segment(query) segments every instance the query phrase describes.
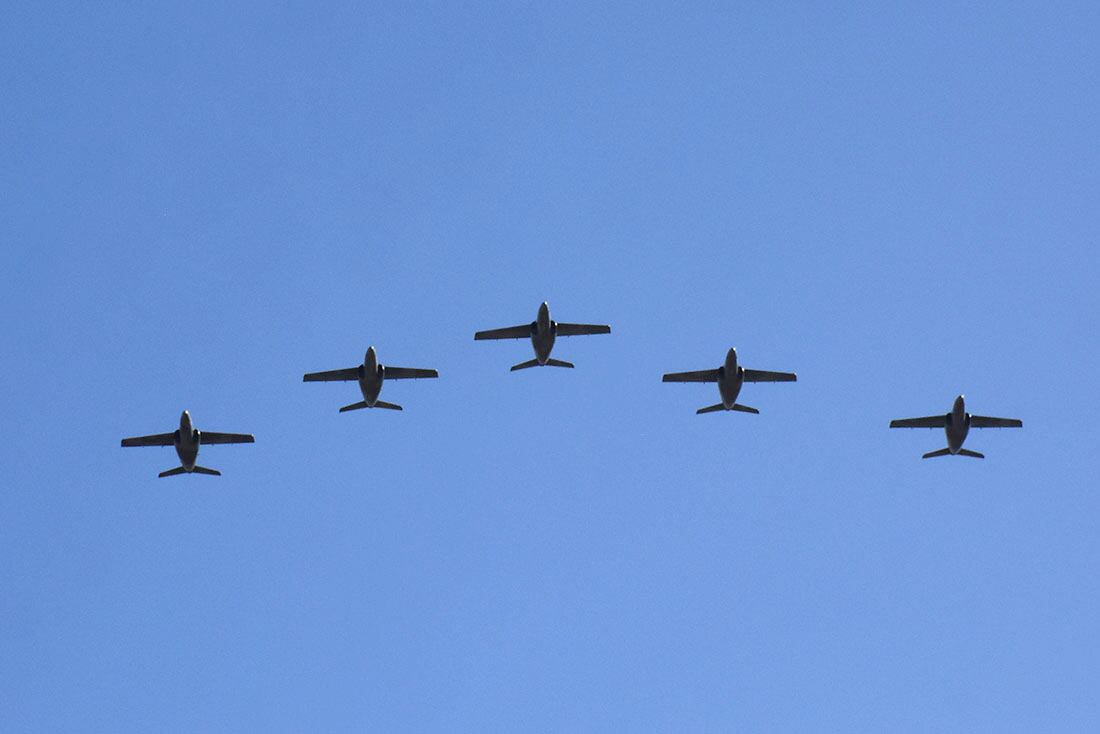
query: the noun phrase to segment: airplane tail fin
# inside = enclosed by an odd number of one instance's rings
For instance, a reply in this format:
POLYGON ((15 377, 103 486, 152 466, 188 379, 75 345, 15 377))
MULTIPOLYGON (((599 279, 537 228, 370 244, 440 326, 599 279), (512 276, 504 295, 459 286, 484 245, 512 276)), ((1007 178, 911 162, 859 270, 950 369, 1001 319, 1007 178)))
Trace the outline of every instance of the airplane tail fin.
POLYGON ((978 452, 968 450, 964 449, 959 449, 958 455, 966 456, 974 458, 984 459, 986 457, 984 455, 978 452))
POLYGON ((921 457, 924 459, 945 456, 950 454, 950 448, 944 448, 939 450, 926 453, 921 457))
POLYGON ((568 368, 574 368, 574 364, 569 362, 560 360, 552 359, 548 359, 546 363, 548 367, 549 366, 568 368))
POLYGON ((363 409, 369 407, 365 401, 361 401, 359 402, 344 406, 339 409, 339 412, 346 412, 354 410, 363 409))
POLYGON ((158 478, 162 478, 186 473, 186 469, 182 466, 180 466, 175 468, 164 471, 158 474, 158 478))
POLYGON ((723 403, 718 404, 709 406, 701 408, 697 410, 697 414, 701 414, 714 412, 725 411, 726 409, 723 403))
POLYGON ((217 470, 204 467, 196 465, 193 469, 193 473, 205 474, 215 476, 220 476, 221 472, 217 470))
POLYGON ((374 407, 400 411, 404 409, 401 406, 396 404, 380 401, 376 401, 374 407))
POLYGON ((511 367, 511 371, 515 371, 529 368, 538 366, 538 362, 536 358, 528 361, 517 364, 511 367))
POLYGON ((735 404, 731 410, 742 412, 754 414, 759 414, 760 411, 758 409, 748 406, 740 404, 735 404))

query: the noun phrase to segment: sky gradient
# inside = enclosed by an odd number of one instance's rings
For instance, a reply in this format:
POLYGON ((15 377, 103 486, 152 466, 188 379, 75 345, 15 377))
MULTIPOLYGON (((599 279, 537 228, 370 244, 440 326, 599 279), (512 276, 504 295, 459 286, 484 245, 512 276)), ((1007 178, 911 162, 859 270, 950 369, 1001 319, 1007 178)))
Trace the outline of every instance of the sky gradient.
POLYGON ((7 731, 1096 731, 1100 726, 1100 531, 1096 468, 1098 261, 1100 11, 1091 3, 848 4, 573 6, 340 4, 289 7, 201 2, 170 10, 134 3, 0 8, 0 303, 4 316, 0 517, 0 729, 7 731), (532 355, 525 342, 474 343, 473 331, 530 321, 544 299, 560 321, 611 323, 612 335, 560 339, 553 354, 577 369, 507 371, 532 355), (336 413, 359 398, 354 384, 301 384, 302 373, 354 366, 372 344, 383 363, 439 369, 440 380, 386 384, 381 396, 406 410, 336 413), (739 399, 762 414, 693 414, 719 399, 713 385, 662 385, 662 372, 715 368, 733 345, 745 367, 798 372, 797 384, 747 385, 739 399), (178 463, 171 448, 119 449, 120 437, 172 430, 186 407, 200 430, 255 433, 256 445, 204 447, 199 460, 225 476, 155 477, 178 463), (989 458, 919 459, 946 444, 941 431, 888 431, 889 419, 945 412, 960 392, 973 413, 1023 418, 1024 429, 973 431, 966 444, 989 458))

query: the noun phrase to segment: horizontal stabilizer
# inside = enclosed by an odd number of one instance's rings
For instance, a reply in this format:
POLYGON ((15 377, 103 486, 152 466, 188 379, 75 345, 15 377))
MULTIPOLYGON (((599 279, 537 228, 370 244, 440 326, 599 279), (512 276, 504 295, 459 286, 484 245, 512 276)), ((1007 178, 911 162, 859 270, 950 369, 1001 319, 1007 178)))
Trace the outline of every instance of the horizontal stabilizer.
POLYGON ((943 448, 943 449, 927 453, 922 456, 923 459, 945 456, 950 454, 950 448, 943 448))
POLYGON ((217 470, 204 467, 197 465, 193 467, 193 473, 203 474, 208 475, 216 476, 220 476, 221 472, 217 470))
POLYGON ((361 409, 367 408, 369 407, 365 401, 361 401, 359 402, 344 406, 339 409, 339 412, 346 412, 361 409))
POLYGON ((720 403, 718 404, 698 409, 697 414, 725 411, 729 410, 754 414, 759 414, 759 410, 752 407, 739 404, 735 404, 732 408, 726 408, 724 404, 720 403))
POLYGON ((399 405, 382 401, 376 401, 374 407, 377 408, 387 409, 400 411, 404 409, 399 405))
POLYGON ((528 361, 517 364, 511 367, 511 371, 515 371, 529 368, 538 366, 538 362, 536 358, 528 361))
MULTIPOLYGON (((515 371, 535 367, 540 366, 537 359, 533 359, 515 365, 511 367, 511 371, 515 371)), ((548 359, 545 364, 545 366, 549 366, 569 368, 575 367, 572 363, 560 360, 552 359, 548 359)))
POLYGON ((187 473, 187 471, 182 465, 173 469, 167 470, 162 472, 158 474, 158 477, 161 478, 187 473))
POLYGON ((965 449, 960 449, 956 454, 969 457, 983 459, 986 457, 984 455, 978 452, 973 451, 965 449))

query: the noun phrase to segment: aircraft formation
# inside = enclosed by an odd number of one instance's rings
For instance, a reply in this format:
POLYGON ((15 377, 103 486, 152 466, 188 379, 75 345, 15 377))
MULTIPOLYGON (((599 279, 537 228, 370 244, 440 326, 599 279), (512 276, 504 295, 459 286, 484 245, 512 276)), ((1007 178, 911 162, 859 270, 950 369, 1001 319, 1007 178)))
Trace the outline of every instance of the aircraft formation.
MULTIPOLYGON (((605 334, 611 333, 610 325, 557 322, 551 319, 548 303, 542 302, 534 322, 476 332, 474 340, 529 339, 536 358, 512 366, 511 371, 545 366, 573 368, 573 363, 550 358, 557 337, 605 334)), ((736 402, 745 383, 768 382, 796 382, 796 373, 748 369, 739 364, 736 348, 729 348, 722 365, 717 368, 664 374, 661 381, 676 383, 716 383, 722 402, 697 409, 696 414, 731 411, 759 414, 758 409, 736 402)), ((378 400, 385 380, 437 378, 439 373, 433 369, 398 367, 380 364, 373 346, 367 349, 362 363, 353 367, 303 374, 303 382, 357 382, 363 400, 340 407, 339 412, 376 408, 402 411, 401 405, 378 400)), ((178 429, 172 432, 121 439, 121 447, 174 446, 181 466, 161 472, 159 477, 187 474, 221 475, 217 470, 196 464, 200 445, 254 443, 254 435, 201 431, 194 428, 189 411, 183 410, 178 429)), ((1023 427, 1020 419, 972 415, 966 411, 965 396, 958 395, 949 413, 917 418, 897 419, 890 422, 890 428, 942 428, 946 434, 947 447, 923 454, 924 459, 949 455, 985 459, 982 453, 962 448, 971 428, 1000 428, 1023 427)))

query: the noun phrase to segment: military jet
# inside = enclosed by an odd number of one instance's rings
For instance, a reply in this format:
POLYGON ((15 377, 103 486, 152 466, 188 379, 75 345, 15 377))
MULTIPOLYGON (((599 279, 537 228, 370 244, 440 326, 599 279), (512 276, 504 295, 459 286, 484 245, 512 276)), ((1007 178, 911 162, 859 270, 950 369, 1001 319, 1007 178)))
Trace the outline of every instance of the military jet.
POLYGON ((171 433, 151 435, 122 439, 121 447, 168 446, 174 446, 181 462, 181 466, 159 473, 159 478, 187 473, 193 473, 220 476, 220 471, 196 465, 200 445, 221 444, 254 443, 254 437, 250 434, 217 433, 197 430, 193 428, 189 412, 184 410, 181 416, 179 429, 171 433))
POLYGON ((366 408, 382 408, 400 411, 404 409, 399 405, 377 400, 384 381, 389 380, 431 378, 438 378, 437 370, 385 366, 378 363, 375 349, 372 345, 367 351, 363 363, 355 367, 322 372, 308 373, 303 376, 303 382, 356 381, 365 400, 339 408, 339 413, 366 408))
POLYGON ((519 370, 538 366, 549 366, 573 368, 573 363, 549 358, 557 336, 608 334, 611 330, 609 325, 598 325, 554 322, 550 317, 548 303, 543 302, 539 308, 536 320, 528 324, 476 332, 474 340, 530 339, 536 355, 535 359, 520 363, 511 367, 511 371, 519 370))
POLYGON ((792 373, 763 371, 744 368, 738 365, 736 348, 729 348, 723 366, 716 369, 664 374, 662 382, 716 382, 722 399, 722 403, 698 409, 697 414, 725 411, 735 411, 759 414, 759 409, 735 403, 744 382, 796 382, 796 375, 792 373))
POLYGON ((949 446, 942 449, 923 454, 924 459, 948 455, 958 455, 981 459, 985 458, 983 454, 962 448, 970 428, 999 428, 1022 427, 1022 421, 1018 419, 991 417, 972 415, 965 411, 965 396, 959 395, 954 402, 952 410, 949 414, 917 418, 891 420, 890 428, 944 428, 949 446))

